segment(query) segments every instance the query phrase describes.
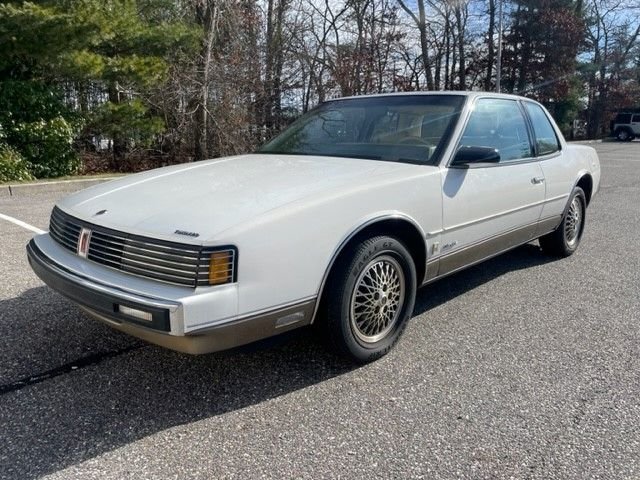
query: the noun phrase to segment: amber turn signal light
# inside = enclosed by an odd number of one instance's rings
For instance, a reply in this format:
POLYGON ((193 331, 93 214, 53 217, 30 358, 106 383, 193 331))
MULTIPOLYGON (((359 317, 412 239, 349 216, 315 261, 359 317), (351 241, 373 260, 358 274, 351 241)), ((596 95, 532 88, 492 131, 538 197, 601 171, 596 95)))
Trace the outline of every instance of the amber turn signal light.
POLYGON ((211 253, 209 268, 209 285, 218 285, 232 282, 233 275, 234 255, 233 249, 211 253))

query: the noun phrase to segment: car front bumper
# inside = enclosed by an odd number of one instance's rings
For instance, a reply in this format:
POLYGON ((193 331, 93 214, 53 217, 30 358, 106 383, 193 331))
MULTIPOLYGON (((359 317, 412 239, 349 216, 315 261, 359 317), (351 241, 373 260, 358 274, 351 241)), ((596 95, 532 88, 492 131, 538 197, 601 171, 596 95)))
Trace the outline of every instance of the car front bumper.
MULTIPOLYGON (((123 332, 169 349, 192 354, 199 354, 222 350, 249 343, 311 323, 315 304, 315 299, 295 303, 244 316, 235 315, 220 321, 192 322, 189 318, 202 317, 203 311, 216 312, 216 292, 197 293, 192 289, 166 289, 171 295, 149 295, 115 286, 113 281, 107 283, 96 279, 94 275, 84 275, 62 261, 56 261, 45 250, 51 240, 46 234, 31 240, 27 246, 27 256, 32 269, 47 285, 75 302, 91 316, 123 332), (146 313, 150 319, 144 320, 121 312, 120 306, 146 313), (46 237, 39 243, 39 237, 46 237)), ((62 251, 58 254, 63 260, 69 253, 62 251)), ((218 300, 224 301, 226 296, 219 296, 218 300)))

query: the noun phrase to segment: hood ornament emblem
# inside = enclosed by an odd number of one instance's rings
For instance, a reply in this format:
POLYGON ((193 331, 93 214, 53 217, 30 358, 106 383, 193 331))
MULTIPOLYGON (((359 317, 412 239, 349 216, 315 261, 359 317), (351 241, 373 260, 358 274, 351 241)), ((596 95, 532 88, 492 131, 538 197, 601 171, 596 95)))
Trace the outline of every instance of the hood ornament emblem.
POLYGON ((101 210, 97 212, 93 215, 94 217, 97 216, 102 215, 108 211, 106 209, 102 209, 104 210, 101 210))
POLYGON ((89 251, 90 244, 92 232, 91 230, 83 227, 81 230, 77 243, 77 254, 83 258, 87 258, 89 251))

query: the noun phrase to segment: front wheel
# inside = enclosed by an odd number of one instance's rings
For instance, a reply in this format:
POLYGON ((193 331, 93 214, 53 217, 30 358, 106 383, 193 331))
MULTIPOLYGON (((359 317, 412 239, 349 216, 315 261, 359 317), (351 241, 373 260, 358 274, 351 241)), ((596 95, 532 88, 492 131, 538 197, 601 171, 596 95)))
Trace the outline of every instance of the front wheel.
POLYGON ((573 191, 570 197, 569 202, 560 224, 554 231, 540 238, 539 241, 541 247, 544 252, 555 256, 566 257, 572 255, 578 248, 584 228, 586 215, 586 197, 583 190, 577 186, 573 191))
POLYGON ((378 236, 353 246, 345 253, 331 278, 327 298, 327 322, 328 334, 334 345, 342 354, 359 363, 370 362, 386 354, 395 344, 404 330, 413 310, 416 293, 416 272, 412 257, 402 243, 394 238, 386 236, 378 236))

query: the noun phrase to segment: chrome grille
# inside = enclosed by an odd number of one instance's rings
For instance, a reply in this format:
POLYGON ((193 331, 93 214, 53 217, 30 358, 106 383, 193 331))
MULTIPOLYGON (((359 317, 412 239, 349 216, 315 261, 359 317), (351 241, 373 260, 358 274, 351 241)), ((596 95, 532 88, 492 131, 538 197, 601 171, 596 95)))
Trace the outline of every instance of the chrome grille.
POLYGON ((96 263, 134 275, 172 284, 192 287, 209 285, 209 263, 212 252, 229 252, 231 260, 231 270, 230 278, 235 281, 236 252, 234 247, 209 248, 192 245, 175 243, 119 232, 82 221, 73 217, 54 207, 51 217, 49 230, 52 238, 63 247, 75 253, 77 252, 78 241, 82 228, 91 229, 91 238, 86 258, 96 263))

